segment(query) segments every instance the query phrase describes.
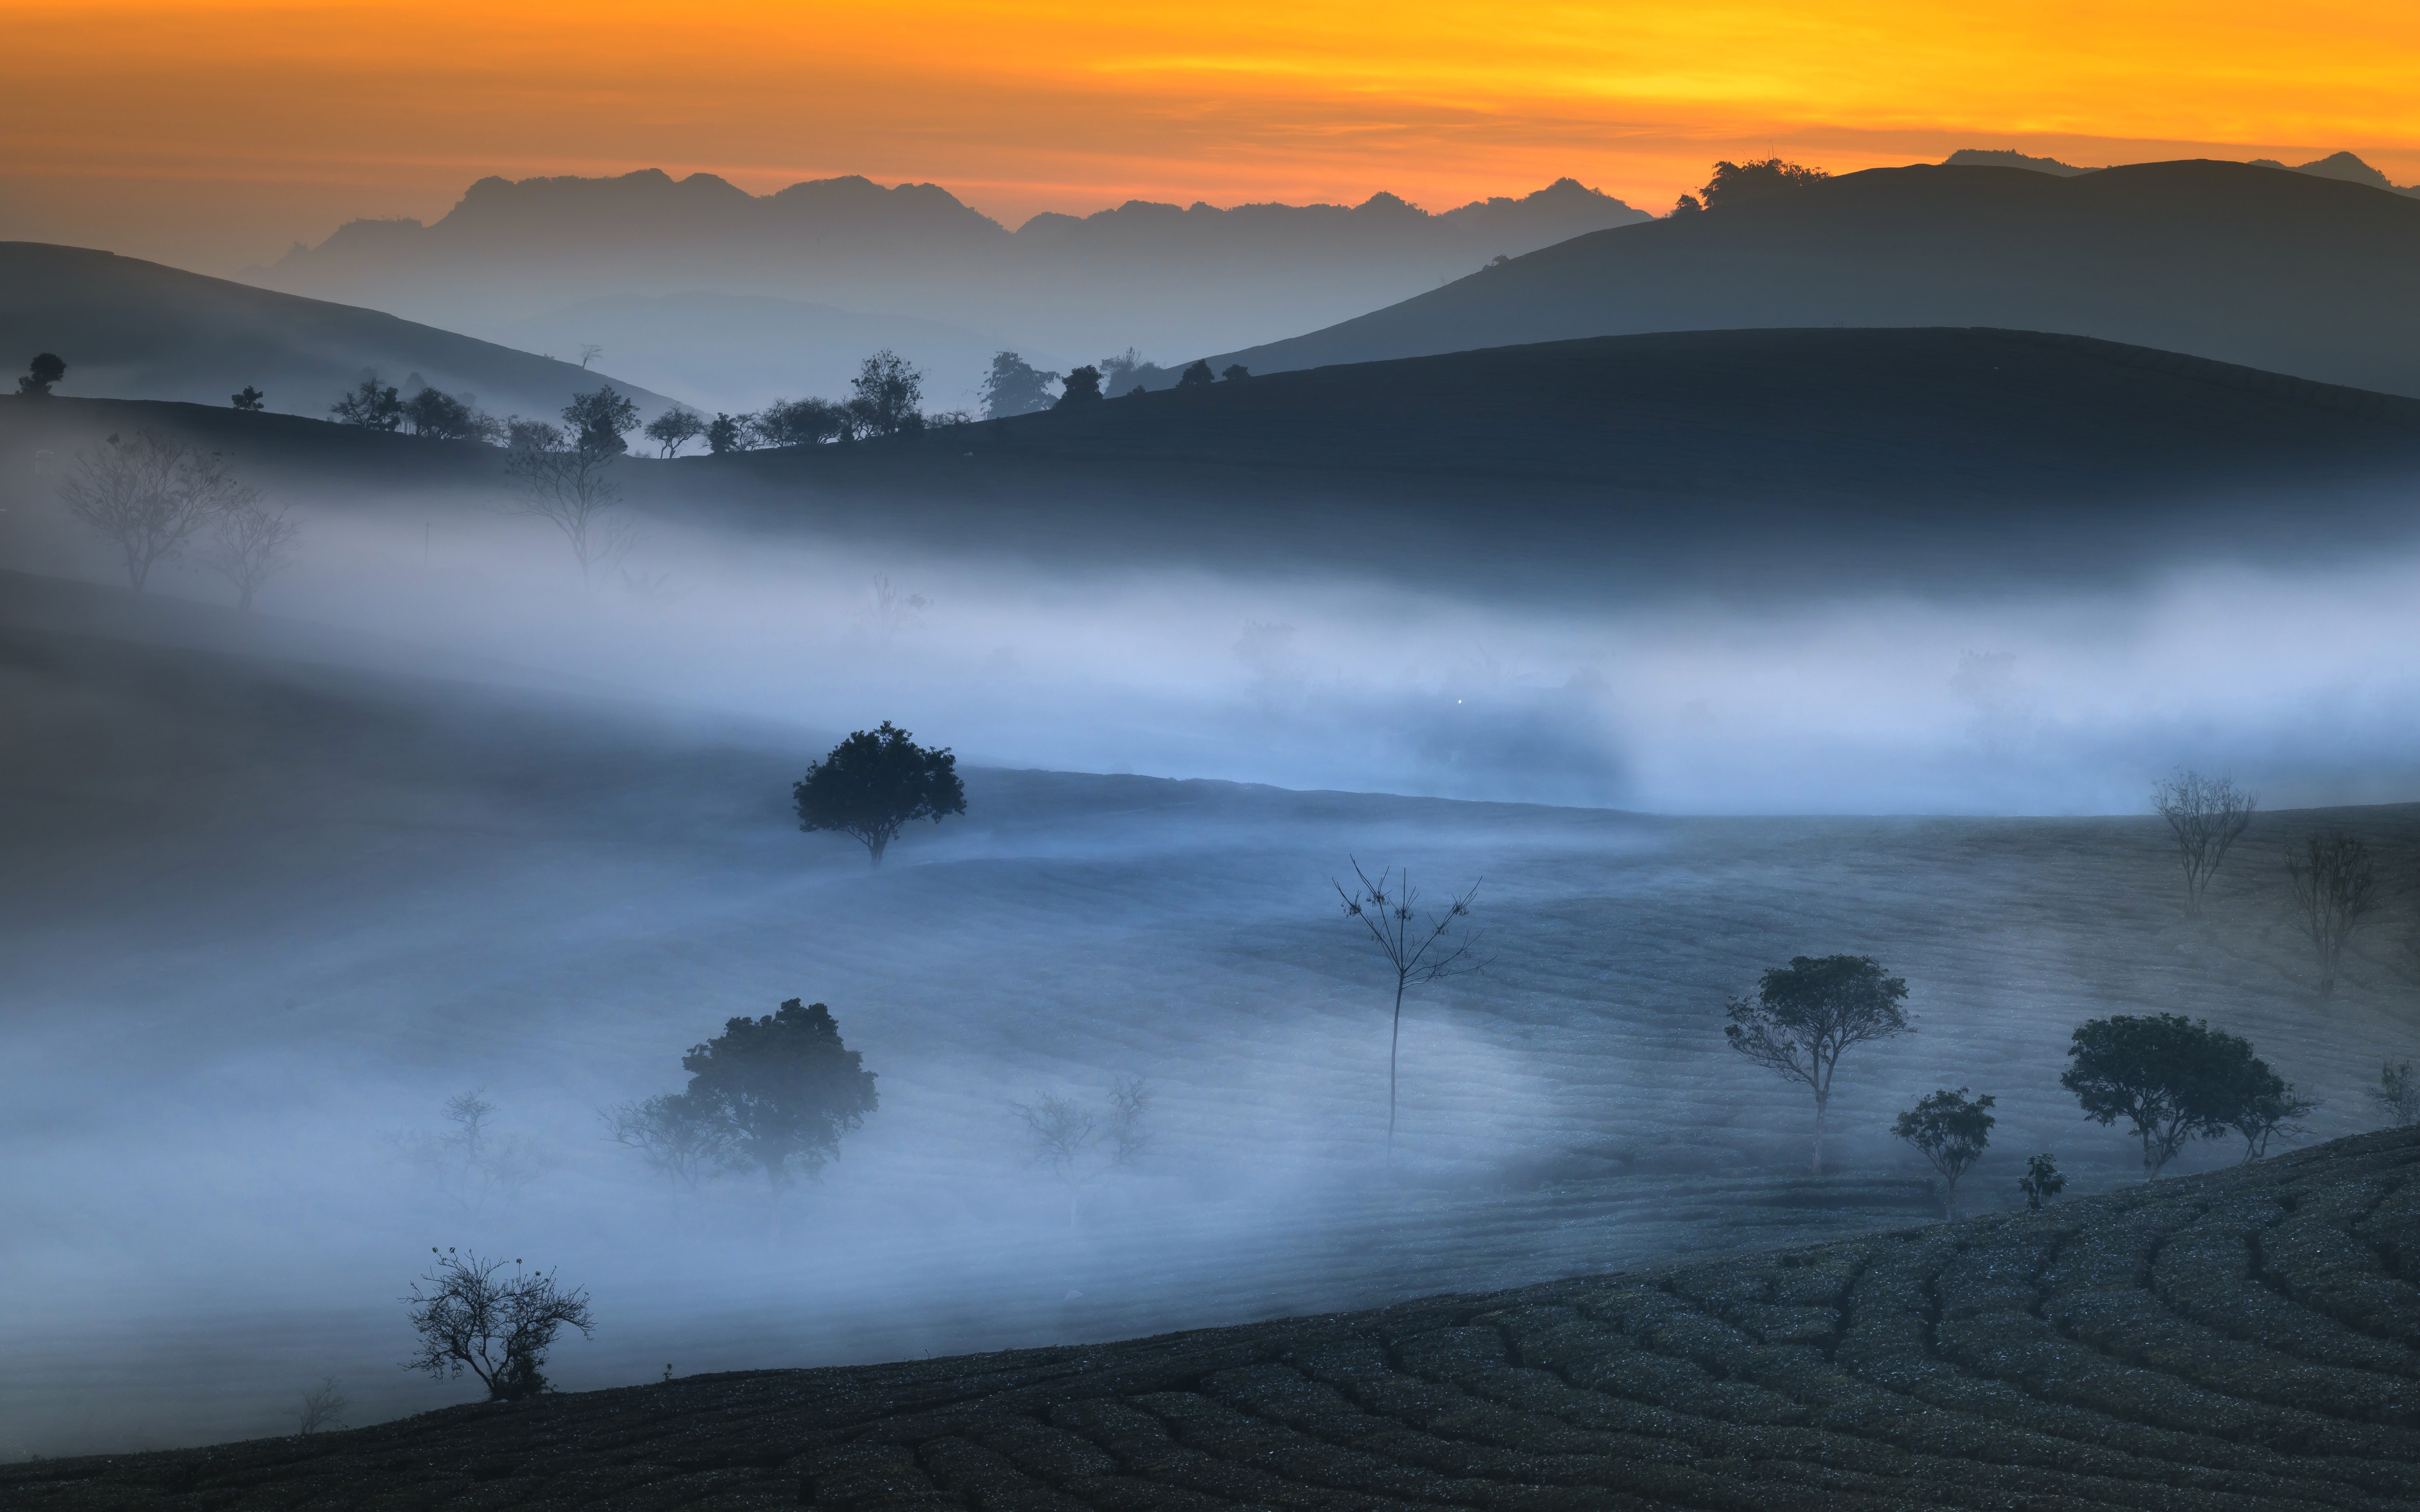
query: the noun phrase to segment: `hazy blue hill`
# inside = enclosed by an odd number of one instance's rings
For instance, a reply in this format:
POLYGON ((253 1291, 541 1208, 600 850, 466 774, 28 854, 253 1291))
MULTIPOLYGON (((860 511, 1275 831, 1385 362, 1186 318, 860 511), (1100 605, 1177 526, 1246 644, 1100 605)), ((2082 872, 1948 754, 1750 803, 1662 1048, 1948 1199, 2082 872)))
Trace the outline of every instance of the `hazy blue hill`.
POLYGON ((1992 326, 2084 334, 2397 393, 2420 394, 2420 203, 2369 186, 2239 162, 2182 162, 2113 168, 2070 177, 2009 167, 1921 166, 1864 172, 1694 215, 1582 236, 1373 313, 1310 334, 1221 356, 1262 372, 1592 335, 1654 331, 1789 327, 1992 326))
MULTIPOLYGON (((1307 329, 1423 289, 1488 261, 1647 216, 1618 200, 1565 178, 1524 197, 1495 197, 1434 214, 1383 193, 1357 206, 1256 204, 1226 208, 1134 202, 1087 217, 1038 214, 1014 234, 930 183, 886 187, 854 177, 806 182, 757 197, 708 174, 679 179, 652 169, 613 178, 482 179, 439 222, 359 221, 245 277, 271 287, 373 305, 452 327, 499 334, 508 323, 584 300, 704 291, 776 296, 870 312, 893 311, 996 332, 1006 345, 1097 356, 1133 344, 1163 356, 1307 329)), ((949 386, 970 385, 980 372, 937 374, 949 386)))
MULTIPOLYGON (((396 384, 416 371, 427 383, 450 393, 473 392, 483 409, 551 416, 576 392, 595 388, 607 375, 373 311, 278 293, 93 250, 24 242, 0 243, 0 352, 17 363, 42 350, 54 351, 70 364, 60 393, 226 405, 230 393, 250 384, 266 392, 272 410, 318 416, 368 368, 396 384)), ((613 379, 652 410, 667 402, 661 395, 613 379)))

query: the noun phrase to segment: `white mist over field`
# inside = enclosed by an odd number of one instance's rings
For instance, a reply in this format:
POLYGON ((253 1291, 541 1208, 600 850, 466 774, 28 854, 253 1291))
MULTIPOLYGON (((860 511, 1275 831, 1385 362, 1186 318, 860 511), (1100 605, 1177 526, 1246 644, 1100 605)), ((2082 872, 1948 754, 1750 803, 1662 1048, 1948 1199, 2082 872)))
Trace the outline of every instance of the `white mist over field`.
MULTIPOLYGON (((1122 1335, 1536 1279, 1923 1216, 1917 1164, 1885 1136, 1888 1114, 1938 1085, 1994 1092, 2003 1122, 1974 1201, 2006 1202, 2024 1153, 2054 1147, 2086 1187, 2125 1174, 2123 1136, 2080 1123, 2055 1083, 2068 1027, 2088 1014, 2173 1006, 2242 1031, 2326 1104, 2316 1134, 2360 1127, 2359 1088, 2403 1032, 2400 940, 2366 941, 2344 995, 2316 1017, 2270 893, 2291 821, 2264 822, 2216 892, 2221 926, 2182 926, 2155 821, 1691 818, 1780 813, 2137 814, 2151 779, 2178 764, 2230 771, 2279 806, 2409 798, 2420 564, 2189 572, 2128 590, 2037 590, 1973 600, 1510 602, 1295 571, 1083 570, 648 523, 624 563, 586 588, 542 527, 418 502, 309 515, 299 563, 264 595, 261 624, 122 603, 8 614, 0 691, 25 717, 0 736, 14 785, 0 895, 11 987, 0 1028, 0 1453, 119 1449, 291 1430, 292 1399, 334 1375, 364 1422, 471 1396, 407 1372, 400 1297, 433 1244, 531 1258, 594 1292, 598 1335, 564 1340, 548 1368, 565 1387, 1122 1335), (598 1108, 679 1088, 684 1049, 788 997, 826 1002, 879 1082, 881 1105, 829 1170, 779 1203, 745 1176, 682 1194, 603 1137, 598 1108), (1804 1100, 1722 1048, 1721 1004, 1793 953, 1870 952, 1908 977, 1920 1029, 1846 1066, 1838 1132, 1850 1179, 1811 1199, 1778 1177, 1803 1157, 1804 1100), (786 785, 837 735, 888 718, 959 752, 970 811, 905 836, 878 873, 847 841, 796 832, 786 785), (1386 987, 1332 891, 1353 860, 1410 868, 1432 900, 1476 882, 1486 971, 1415 995, 1404 1024, 1402 1147, 1385 1171, 1386 987), (1015 1104, 1050 1091, 1099 1103, 1124 1075, 1152 1088, 1147 1157, 1070 1199, 1029 1157, 1015 1104), (490 1100, 520 1176, 481 1196, 413 1158, 451 1095, 490 1100)), ((102 578, 54 533, 13 564, 102 578)), ((211 596, 206 579, 166 573, 159 595, 211 596)))

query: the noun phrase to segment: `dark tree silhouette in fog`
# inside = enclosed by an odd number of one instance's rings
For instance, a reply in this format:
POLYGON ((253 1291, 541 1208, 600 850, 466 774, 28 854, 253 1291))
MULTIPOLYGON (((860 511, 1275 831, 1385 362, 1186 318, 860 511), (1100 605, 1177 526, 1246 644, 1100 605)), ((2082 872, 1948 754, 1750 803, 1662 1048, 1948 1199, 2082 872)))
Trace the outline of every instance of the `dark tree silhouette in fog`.
POLYGON ((1047 387, 1061 378, 1056 372, 1039 370, 1025 363, 1017 352, 1005 350, 995 353, 990 371, 980 385, 985 419, 997 419, 1047 409, 1053 403, 1047 387))
POLYGON ((949 748, 928 749, 914 745, 910 733, 885 721, 875 732, 853 732, 793 786, 794 803, 801 832, 842 832, 867 846, 871 866, 878 869, 887 847, 907 823, 965 813, 964 790, 949 748))
POLYGON ((524 1271, 519 1258, 510 1276, 502 1273, 506 1262, 448 1248, 441 1254, 432 1247, 436 1260, 403 1300, 420 1344, 407 1368, 421 1369, 438 1380, 459 1379, 467 1370, 487 1388, 489 1401, 530 1399, 552 1389, 540 1369, 560 1330, 568 1325, 592 1337, 594 1321, 584 1288, 563 1291, 553 1273, 524 1271))
POLYGON ((749 430, 755 440, 766 446, 778 447, 822 444, 850 438, 860 428, 860 421, 847 405, 811 397, 795 400, 777 398, 753 418, 749 430))
POLYGON ((2207 778, 2184 768, 2155 784, 2151 800, 2153 809, 2169 825, 2178 849, 2187 890, 2187 917, 2201 918, 2203 899, 2211 881, 2231 847, 2247 827, 2257 806, 2254 795, 2236 787, 2230 779, 2207 778))
POLYGON ((1816 1105, 1810 1170, 1821 1177, 1829 1102, 1838 1058, 1854 1044, 1907 1033, 1911 1027, 1900 1005, 1908 994, 1904 979, 1887 976, 1878 963, 1868 957, 1835 955, 1823 958, 1794 957, 1787 966, 1766 970, 1755 996, 1729 1002, 1725 1038, 1737 1052, 1785 1077, 1809 1086, 1816 1105))
POLYGON ((403 414, 416 437, 442 440, 473 440, 484 439, 494 426, 494 422, 477 412, 466 400, 433 388, 423 388, 403 403, 403 414))
POLYGON ((260 412, 265 409, 265 393, 248 384, 245 388, 230 396, 231 407, 239 411, 260 412))
POLYGON ((1744 163, 1717 161, 1708 182, 1699 191, 1704 209, 1711 210, 1724 205, 1733 205, 1775 193, 1819 182, 1831 177, 1826 170, 1792 163, 1776 157, 1744 163))
POLYGON ((719 411, 714 420, 707 424, 704 433, 710 453, 718 455, 746 448, 754 417, 747 414, 736 415, 719 411))
POLYGON ((1206 360, 1197 360, 1184 370, 1178 380, 1178 388, 1205 387, 1215 382, 1215 375, 1206 360))
POLYGON ((397 388, 381 384, 374 373, 365 377, 357 387, 341 397, 330 407, 330 412, 338 423, 380 431, 392 432, 399 428, 404 419, 404 409, 397 388))
POLYGON ((2143 1179, 2149 1181, 2195 1136, 2213 1136, 2227 1131, 2240 1111, 2250 1068, 2257 1064, 2246 1041, 2177 1014, 2137 1015, 2091 1020, 2074 1029, 2061 1086, 2076 1097, 2086 1117, 2105 1126, 2125 1118, 2141 1145, 2143 1179))
POLYGON ((59 489, 72 515, 116 546, 131 587, 143 592, 151 570, 161 562, 179 556, 189 541, 230 513, 257 503, 259 492, 238 482, 224 457, 142 432, 124 443, 113 435, 101 446, 79 455, 76 472, 59 489))
POLYGON ((573 444, 582 451, 618 455, 628 451, 625 436, 640 424, 638 405, 608 385, 587 393, 575 393, 571 403, 561 411, 564 422, 573 432, 573 444))
POLYGON ((851 381, 852 395, 846 407, 863 434, 881 438, 922 429, 922 373, 887 347, 863 360, 859 373, 851 381))
POLYGON ((2319 975, 2319 995, 2331 997, 2336 985, 2344 951, 2365 918, 2381 907, 2375 867, 2364 841, 2352 836, 2313 834, 2298 852, 2289 852, 2286 861, 2294 923, 2313 946, 2319 975))
POLYGON ((210 544, 202 555, 204 563, 227 579, 239 594, 239 612, 251 612, 258 589, 291 562, 291 549, 301 534, 301 525, 289 519, 283 509, 272 511, 261 503, 248 501, 223 512, 216 523, 210 544))
POLYGON ((1223 380, 1232 382, 1247 379, 1251 376, 1248 368, 1241 363, 1233 363, 1221 371, 1220 377, 1223 380))
POLYGON ((692 1078, 684 1095, 699 1115, 722 1126, 732 1149, 750 1164, 761 1166, 776 1192, 789 1183, 796 1168, 802 1167, 811 1175, 837 1155, 841 1135, 858 1128, 877 1106, 875 1073, 862 1070, 861 1053, 846 1049, 829 1008, 792 998, 768 1016, 730 1018, 721 1036, 691 1048, 681 1062, 692 1078))
POLYGON ((1065 376, 1062 394, 1051 408, 1065 409, 1099 401, 1103 398, 1100 369, 1088 364, 1076 367, 1065 376))
POLYGON ((30 361, 27 373, 17 380, 17 393, 23 397, 49 397, 54 385, 63 379, 67 369, 65 362, 54 353, 43 352, 38 354, 30 361))
POLYGON ((515 489, 505 512, 544 518, 562 532, 572 550, 585 585, 596 568, 616 559, 630 545, 631 529, 608 514, 619 502, 620 487, 611 472, 625 451, 618 433, 595 446, 547 426, 535 426, 520 435, 506 455, 505 471, 515 489))
POLYGON ((1458 923, 1467 918, 1480 884, 1450 897, 1444 911, 1423 918, 1417 908, 1419 895, 1406 872, 1399 882, 1388 868, 1376 880, 1370 879, 1356 858, 1349 858, 1357 876, 1357 889, 1349 891, 1334 881, 1346 918, 1360 921, 1390 971, 1393 993, 1389 1047, 1387 1159, 1391 1164, 1397 1119, 1397 1094, 1401 1017, 1405 995, 1410 985, 1432 983, 1481 969, 1485 964, 1474 955, 1478 939, 1458 923))
POLYGON ((703 434, 707 429, 707 424, 701 415, 684 406, 675 404, 645 425, 644 433, 659 446, 661 457, 675 457, 682 445, 703 434))
POLYGON ((1989 1111, 1996 1100, 1988 1094, 1970 1098, 1965 1087, 1953 1091, 1943 1088, 1924 1097, 1895 1119, 1893 1135, 1910 1144, 1928 1159, 1943 1180, 1945 1212, 1955 1218, 1957 1181, 1986 1149, 1995 1119, 1989 1111))

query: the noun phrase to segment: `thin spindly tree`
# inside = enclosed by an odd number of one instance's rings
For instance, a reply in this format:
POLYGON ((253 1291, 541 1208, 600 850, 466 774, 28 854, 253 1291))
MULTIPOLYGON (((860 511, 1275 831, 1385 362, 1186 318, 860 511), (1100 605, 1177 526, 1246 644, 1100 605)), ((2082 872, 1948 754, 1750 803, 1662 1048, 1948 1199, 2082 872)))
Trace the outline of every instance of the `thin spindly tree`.
POLYGON ((1349 858, 1357 875, 1357 890, 1349 890, 1335 883, 1346 917, 1361 922, 1392 974, 1393 996, 1389 1051, 1387 1161, 1391 1167, 1397 1116, 1397 1092, 1401 1020, 1404 997, 1411 985, 1432 983, 1481 969, 1486 963, 1476 956, 1477 937, 1463 924, 1481 884, 1451 897, 1444 911, 1423 917, 1417 908, 1419 895, 1406 873, 1397 882, 1388 868, 1376 880, 1370 879, 1356 858, 1349 858))

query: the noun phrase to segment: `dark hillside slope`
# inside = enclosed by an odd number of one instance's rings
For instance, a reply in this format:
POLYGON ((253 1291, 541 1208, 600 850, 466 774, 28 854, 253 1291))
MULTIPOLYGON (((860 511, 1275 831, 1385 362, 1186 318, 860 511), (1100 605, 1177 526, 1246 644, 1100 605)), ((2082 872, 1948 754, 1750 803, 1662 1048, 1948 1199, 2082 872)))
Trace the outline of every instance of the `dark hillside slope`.
MULTIPOLYGON (((30 242, 0 242, 0 360, 18 363, 43 350, 58 353, 70 365, 61 394, 182 401, 221 406, 246 384, 264 390, 273 410, 317 416, 371 368, 389 383, 402 384, 413 371, 442 391, 476 393, 480 406, 497 414, 517 411, 551 419, 575 392, 596 388, 606 374, 365 309, 278 293, 99 251, 30 242)), ((662 396, 613 380, 652 413, 668 403, 662 396)))
POLYGON ((1545 344, 1280 374, 933 433, 912 441, 688 459, 649 476, 695 496, 752 486, 785 513, 843 529, 978 539, 1027 551, 1407 565, 1445 561, 1461 576, 1493 570, 1660 577, 1678 567, 1701 583, 1799 572, 1821 551, 1860 574, 1953 579, 1980 570, 2086 575, 2178 560, 2180 523, 2230 548, 2300 552, 2363 547, 2405 529, 2400 490, 2420 470, 2420 403, 2088 339, 1982 330, 1677 332, 1545 344))
POLYGON ((1220 357, 1263 372, 1620 332, 1776 327, 1991 326, 2091 335, 2385 392, 2420 393, 2420 199, 2288 170, 2212 161, 2116 167, 2070 178, 2004 167, 1928 165, 1867 171, 1699 214, 1585 235, 1326 330, 1220 357))
POLYGON ((2398 1129, 2241 1167, 2020 1213, 1675 1267, 1135 1341, 849 1368, 707 1376, 502 1407, 458 1407, 371 1428, 190 1451, 0 1466, 0 1497, 30 1512, 221 1507, 768 1506, 969 1508, 1768 1508, 2279 1509, 2411 1507, 2420 1494, 2420 1131, 2398 1129))

